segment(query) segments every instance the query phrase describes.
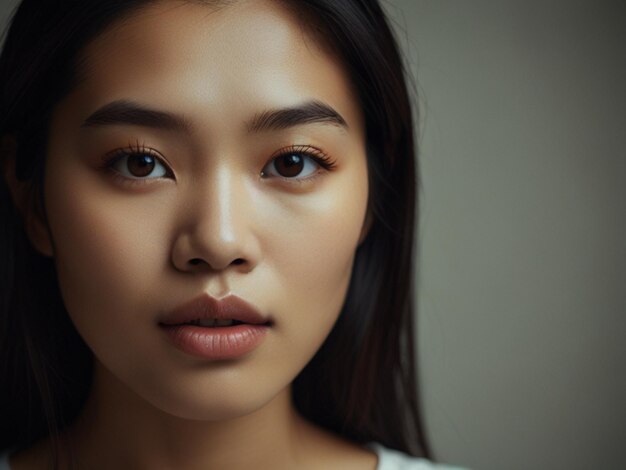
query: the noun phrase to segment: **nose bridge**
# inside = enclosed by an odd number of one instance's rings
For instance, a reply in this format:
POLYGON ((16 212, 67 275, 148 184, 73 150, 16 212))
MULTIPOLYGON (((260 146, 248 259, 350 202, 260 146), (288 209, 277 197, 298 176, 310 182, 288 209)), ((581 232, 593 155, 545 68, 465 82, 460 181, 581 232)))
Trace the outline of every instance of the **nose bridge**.
POLYGON ((249 192, 241 175, 234 166, 223 164, 215 167, 206 175, 193 182, 195 187, 192 193, 190 220, 191 251, 186 257, 195 261, 201 259, 215 269, 222 269, 234 261, 243 261, 252 262, 253 255, 250 211, 252 207, 249 192))
POLYGON ((217 168, 214 174, 210 184, 206 185, 204 197, 200 201, 199 207, 203 214, 209 221, 208 228, 215 238, 224 243, 232 243, 236 241, 238 228, 239 211, 243 209, 237 199, 243 199, 241 188, 236 188, 238 185, 232 170, 223 165, 217 168))
POLYGON ((247 213, 251 207, 250 195, 242 176, 233 165, 222 164, 214 169, 213 174, 203 186, 202 193, 197 206, 201 213, 197 216, 204 218, 204 232, 209 232, 213 238, 222 243, 235 243, 245 237, 248 224, 250 220, 247 213))

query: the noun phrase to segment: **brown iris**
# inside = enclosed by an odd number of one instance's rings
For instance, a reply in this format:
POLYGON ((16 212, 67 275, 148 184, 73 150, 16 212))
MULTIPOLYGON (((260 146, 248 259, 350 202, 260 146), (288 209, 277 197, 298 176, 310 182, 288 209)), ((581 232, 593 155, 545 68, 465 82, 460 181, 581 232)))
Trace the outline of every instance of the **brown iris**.
POLYGON ((304 159, 301 155, 295 154, 286 154, 286 155, 279 157, 275 160, 275 167, 279 174, 284 177, 292 177, 296 176, 301 173, 304 165, 304 159))
POLYGON ((145 154, 135 154, 129 156, 127 162, 127 167, 130 172, 133 176, 139 177, 143 177, 149 175, 153 170, 155 166, 155 158, 149 155, 145 154))

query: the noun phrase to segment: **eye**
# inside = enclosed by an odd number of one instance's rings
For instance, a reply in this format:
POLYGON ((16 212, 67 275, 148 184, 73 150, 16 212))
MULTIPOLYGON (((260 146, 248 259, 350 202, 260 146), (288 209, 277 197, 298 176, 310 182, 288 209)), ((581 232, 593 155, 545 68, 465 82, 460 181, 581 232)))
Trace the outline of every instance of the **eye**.
POLYGON ((317 173, 320 167, 330 171, 336 164, 320 150, 309 146, 298 146, 280 150, 262 171, 261 176, 264 177, 272 176, 285 179, 298 180, 304 180, 308 179, 317 173))
POLYGON ((133 180, 145 180, 154 179, 171 176, 171 172, 162 162, 161 158, 157 157, 154 150, 145 148, 130 148, 114 151, 109 157, 107 167, 111 170, 117 173, 122 177, 133 180))

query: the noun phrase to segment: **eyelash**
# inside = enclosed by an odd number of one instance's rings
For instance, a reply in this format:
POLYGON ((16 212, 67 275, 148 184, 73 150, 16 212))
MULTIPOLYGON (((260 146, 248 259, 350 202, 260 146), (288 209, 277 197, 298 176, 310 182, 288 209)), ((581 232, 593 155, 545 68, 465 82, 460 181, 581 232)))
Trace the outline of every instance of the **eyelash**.
MULTIPOLYGON (((142 144, 136 144, 130 144, 124 148, 117 149, 106 154, 103 158, 105 169, 110 172, 116 181, 122 184, 131 186, 136 185, 150 184, 152 180, 164 178, 175 178, 167 161, 160 153, 153 149, 142 144), (147 155, 152 157, 160 163, 166 170, 166 175, 162 177, 152 178, 130 178, 123 175, 117 170, 113 168, 116 163, 123 158, 135 155, 147 155)), ((336 161, 319 149, 308 145, 296 145, 283 148, 274 153, 269 160, 268 165, 282 157, 292 154, 297 154, 309 158, 326 171, 332 171, 336 166, 336 161)), ((277 178, 290 184, 295 184, 302 185, 311 182, 323 174, 318 171, 311 175, 303 178, 276 176, 269 176, 269 178, 277 178)), ((263 178, 268 178, 268 176, 260 176, 263 178)))
MULTIPOLYGON (((336 166, 336 161, 319 149, 308 145, 296 145, 294 146, 290 146, 280 149, 271 156, 268 164, 288 155, 295 154, 301 155, 309 158, 326 171, 333 171, 336 166)), ((292 184, 304 185, 316 179, 325 173, 319 171, 311 175, 303 178, 292 178, 280 176, 274 177, 292 184)))
POLYGON ((115 150, 104 155, 102 159, 105 170, 109 172, 115 181, 120 184, 130 186, 134 186, 148 184, 153 180, 162 178, 130 178, 123 175, 113 167, 117 162, 123 158, 138 155, 148 155, 156 160, 166 169, 166 173, 165 177, 172 178, 174 176, 165 158, 158 152, 151 148, 139 143, 131 144, 126 147, 115 150))

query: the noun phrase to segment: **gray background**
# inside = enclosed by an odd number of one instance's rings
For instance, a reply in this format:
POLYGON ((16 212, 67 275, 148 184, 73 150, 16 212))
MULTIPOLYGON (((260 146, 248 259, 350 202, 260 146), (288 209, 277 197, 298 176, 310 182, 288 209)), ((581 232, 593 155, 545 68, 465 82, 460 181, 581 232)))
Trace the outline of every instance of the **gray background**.
MULTIPOLYGON (((416 82, 420 112, 421 205, 419 298, 420 310, 420 359, 426 422, 439 459, 479 469, 626 469, 626 373, 623 365, 626 306, 624 283, 626 279, 626 150, 626 8, 619 1, 560 0, 488 1, 385 0, 416 82)), ((2 19, 16 2, 1 0, 2 19)))
POLYGON ((427 423, 436 452, 442 460, 482 469, 626 469, 626 372, 623 364, 626 306, 624 283, 626 276, 626 8, 618 1, 471 1, 397 0, 385 2, 397 23, 400 38, 417 82, 421 112, 422 213, 421 217, 420 348, 427 423))

